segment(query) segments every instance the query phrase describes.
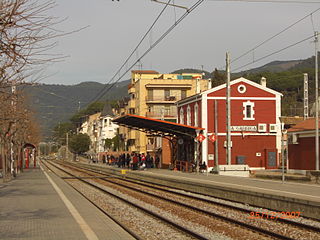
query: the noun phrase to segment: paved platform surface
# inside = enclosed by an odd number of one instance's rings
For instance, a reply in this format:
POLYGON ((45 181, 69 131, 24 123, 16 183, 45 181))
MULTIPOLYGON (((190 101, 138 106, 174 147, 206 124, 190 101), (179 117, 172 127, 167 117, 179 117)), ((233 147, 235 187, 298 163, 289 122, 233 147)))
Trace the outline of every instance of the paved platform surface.
POLYGON ((26 170, 15 179, 7 183, 0 183, 0 239, 3 240, 25 239, 29 240, 60 240, 113 239, 133 239, 130 235, 96 208, 62 180, 51 173, 48 174, 55 184, 63 193, 67 200, 61 198, 42 170, 39 168, 26 170), (66 201, 72 204, 76 208, 70 211, 70 204, 67 208, 66 201), (79 215, 75 214, 77 211, 79 215))
POLYGON ((167 170, 155 169, 148 169, 147 171, 143 171, 143 174, 164 175, 181 179, 186 179, 195 181, 199 183, 200 182, 229 187, 238 189, 249 190, 256 192, 267 193, 282 196, 295 198, 313 201, 320 202, 320 184, 299 183, 295 182, 291 182, 285 181, 283 184, 281 181, 273 180, 267 180, 252 178, 239 177, 225 176, 221 176, 213 174, 199 173, 201 174, 191 173, 186 173, 167 170))
MULTIPOLYGON (((183 179, 200 183, 210 184, 218 186, 224 186, 237 189, 253 191, 254 192, 272 194, 272 195, 281 196, 316 202, 320 202, 320 184, 314 183, 305 183, 290 181, 285 181, 283 184, 282 181, 276 180, 272 180, 253 178, 240 177, 224 176, 214 174, 198 173, 189 173, 164 169, 155 169, 151 168, 144 171, 137 170, 132 172, 134 173, 158 176, 167 176, 167 177, 179 179, 183 181, 183 179)), ((120 172, 120 168, 99 163, 97 165, 109 168, 118 169, 120 172)))

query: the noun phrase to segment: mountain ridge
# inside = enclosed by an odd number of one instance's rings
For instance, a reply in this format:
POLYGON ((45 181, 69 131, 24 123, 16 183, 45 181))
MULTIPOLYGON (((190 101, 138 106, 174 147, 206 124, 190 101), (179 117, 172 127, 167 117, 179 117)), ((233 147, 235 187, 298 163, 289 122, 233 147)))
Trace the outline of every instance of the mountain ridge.
MULTIPOLYGON (((43 135, 47 137, 51 135, 51 129, 60 122, 67 121, 75 113, 89 104, 89 101, 93 99, 103 88, 108 89, 111 85, 101 83, 92 81, 87 81, 72 85, 54 84, 39 84, 35 86, 27 86, 26 91, 30 97, 31 103, 35 109, 43 131, 43 135)), ((313 77, 312 68, 314 69, 314 56, 303 60, 273 61, 260 67, 247 70, 232 74, 233 79, 242 76, 254 81, 258 82, 262 75, 268 79, 268 86, 278 91, 281 91, 291 97, 290 102, 284 97, 284 106, 291 107, 293 102, 296 108, 300 108, 301 93, 300 89, 303 88, 302 82, 299 77, 292 78, 292 74, 299 75, 306 70, 310 73, 310 85, 312 86, 313 77), (298 101, 296 104, 292 101, 298 101), (282 79, 286 79, 284 83, 282 79)), ((110 90, 99 100, 103 101, 112 100, 118 100, 126 96, 128 90, 127 86, 131 80, 126 80, 114 84, 111 92, 110 90)), ((174 70, 172 73, 204 73, 204 78, 210 78, 214 79, 216 84, 220 84, 225 81, 223 79, 225 72, 215 70, 211 72, 197 69, 187 68, 174 70)), ((312 94, 309 101, 312 101, 312 94)))

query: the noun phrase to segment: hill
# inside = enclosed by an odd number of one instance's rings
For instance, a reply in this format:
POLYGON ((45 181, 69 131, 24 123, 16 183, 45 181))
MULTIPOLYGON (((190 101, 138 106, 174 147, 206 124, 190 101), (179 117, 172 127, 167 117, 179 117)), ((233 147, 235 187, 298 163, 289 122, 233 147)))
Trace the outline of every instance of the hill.
MULTIPOLYGON (((76 85, 65 85, 43 84, 35 86, 26 86, 26 91, 29 95, 34 108, 38 113, 38 118, 45 137, 51 136, 53 127, 60 122, 65 122, 79 110, 85 107, 106 85, 95 82, 84 82, 76 85)), ((314 102, 314 57, 302 60, 276 61, 271 62, 263 66, 249 70, 236 73, 232 73, 232 79, 242 76, 254 81, 259 82, 261 76, 267 77, 268 87, 280 92, 284 95, 282 101, 282 111, 283 115, 301 115, 303 111, 303 105, 302 101, 303 95, 303 80, 302 73, 309 73, 309 103, 314 102)), ((171 73, 204 73, 204 78, 211 78, 215 86, 225 82, 225 72, 216 70, 211 72, 197 69, 186 68, 177 70, 171 73)), ((127 86, 130 81, 128 80, 116 84, 101 100, 117 100, 127 95, 127 86)))
MULTIPOLYGON (((26 86, 25 91, 29 97, 31 104, 37 113, 37 117, 41 126, 43 136, 46 137, 50 136, 53 128, 56 125, 60 122, 66 121, 80 109, 78 108, 83 108, 90 103, 93 97, 96 95, 107 85, 95 82, 85 82, 75 85, 66 85, 44 84, 33 86, 26 86)), ((121 99, 122 97, 127 95, 127 87, 129 80, 118 83, 111 91, 110 91, 102 97, 99 101, 114 100, 121 99)))

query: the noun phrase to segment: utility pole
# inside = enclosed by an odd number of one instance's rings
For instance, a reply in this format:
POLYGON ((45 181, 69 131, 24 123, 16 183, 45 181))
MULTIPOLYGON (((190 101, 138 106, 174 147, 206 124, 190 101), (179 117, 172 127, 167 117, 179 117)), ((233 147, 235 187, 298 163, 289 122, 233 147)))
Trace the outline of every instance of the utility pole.
POLYGON ((315 77, 315 101, 316 114, 315 121, 315 138, 316 161, 316 170, 319 170, 319 113, 318 86, 318 33, 316 30, 315 35, 315 77))
POLYGON ((68 131, 66 134, 66 160, 68 161, 69 156, 68 152, 69 150, 68 149, 69 143, 68 145, 69 140, 68 131))
POLYGON ((230 93, 231 95, 230 86, 230 56, 228 51, 226 54, 226 69, 227 75, 226 90, 227 94, 226 99, 226 122, 227 127, 226 142, 227 142, 226 147, 226 159, 227 165, 231 165, 231 120, 230 101, 230 93))
POLYGON ((12 131, 11 129, 12 134, 10 134, 11 139, 10 144, 10 172, 15 178, 16 173, 14 167, 14 149, 13 143, 15 131, 16 125, 16 98, 16 86, 13 84, 11 87, 12 94, 12 98, 11 102, 13 114, 11 115, 14 117, 13 122, 12 131))
POLYGON ((281 154, 282 176, 282 182, 283 184, 285 180, 284 165, 285 158, 284 151, 285 145, 284 136, 285 136, 287 132, 284 128, 284 124, 282 121, 281 126, 281 154))
POLYGON ((214 145, 215 149, 215 155, 214 160, 215 158, 215 164, 217 171, 218 172, 219 172, 219 168, 218 153, 218 107, 217 100, 214 101, 215 105, 215 122, 214 126, 215 130, 216 141, 214 142, 215 146, 214 145))
POLYGON ((309 114, 307 113, 309 113, 308 102, 308 74, 306 73, 304 73, 304 120, 306 120, 307 119, 309 114))

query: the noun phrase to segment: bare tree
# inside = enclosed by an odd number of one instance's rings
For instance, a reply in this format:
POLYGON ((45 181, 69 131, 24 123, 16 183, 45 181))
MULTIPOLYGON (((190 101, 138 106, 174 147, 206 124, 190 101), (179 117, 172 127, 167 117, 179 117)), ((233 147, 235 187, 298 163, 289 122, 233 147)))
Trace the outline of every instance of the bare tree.
POLYGON ((25 103, 25 99, 20 91, 15 90, 16 86, 20 86, 29 82, 36 81, 45 66, 48 64, 63 59, 61 55, 50 54, 52 48, 56 46, 56 38, 67 34, 54 29, 61 21, 47 14, 55 6, 55 2, 50 0, 44 2, 40 2, 35 0, 0 0, 0 104, 0 158, 2 161, 3 174, 5 176, 9 158, 12 164, 14 156, 18 156, 21 152, 21 147, 27 142, 32 142, 36 143, 39 139, 38 129, 33 120, 32 115, 25 103))

